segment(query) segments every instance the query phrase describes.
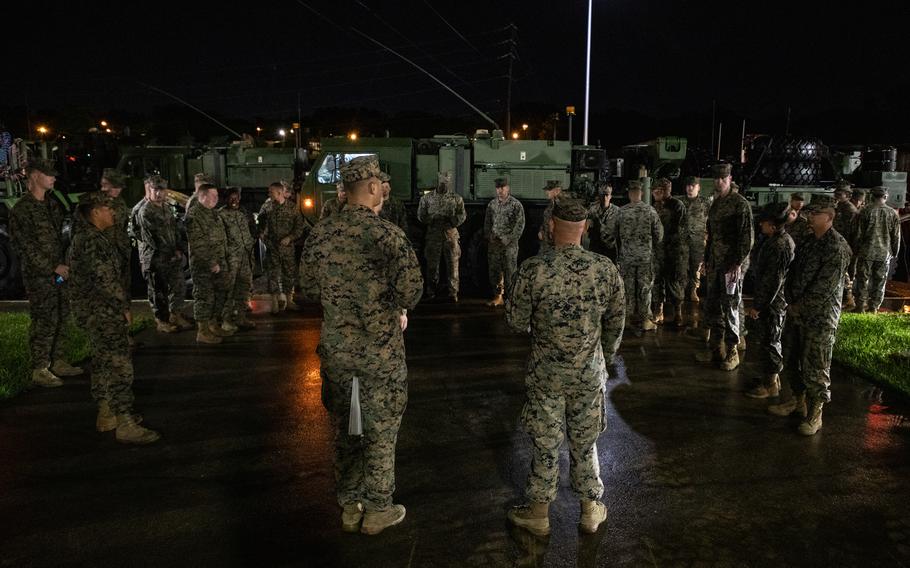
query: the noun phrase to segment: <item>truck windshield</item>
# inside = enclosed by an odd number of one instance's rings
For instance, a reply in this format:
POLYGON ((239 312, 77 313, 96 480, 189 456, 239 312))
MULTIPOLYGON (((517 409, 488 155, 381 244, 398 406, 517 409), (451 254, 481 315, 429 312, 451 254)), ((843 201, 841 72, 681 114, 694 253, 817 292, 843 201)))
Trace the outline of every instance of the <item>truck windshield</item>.
POLYGON ((317 172, 317 182, 321 184, 335 184, 339 179, 338 169, 344 164, 357 157, 364 156, 376 156, 376 153, 328 153, 325 157, 317 172))

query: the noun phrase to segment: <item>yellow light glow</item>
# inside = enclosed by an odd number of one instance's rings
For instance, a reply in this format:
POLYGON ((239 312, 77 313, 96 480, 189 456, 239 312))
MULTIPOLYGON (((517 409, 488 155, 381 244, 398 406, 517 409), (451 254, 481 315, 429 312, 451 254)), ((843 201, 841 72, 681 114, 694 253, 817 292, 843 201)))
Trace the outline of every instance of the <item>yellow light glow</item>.
POLYGON ((289 131, 290 133, 294 133, 294 129, 292 127, 289 131))
POLYGON ((286 132, 285 129, 279 129, 278 132, 279 136, 284 137, 286 136, 286 132))
POLYGON ((522 130, 528 130, 529 126, 527 123, 523 123, 522 126, 522 130))
POLYGON ((512 138, 516 140, 519 138, 519 133, 517 132, 513 132, 512 134, 512 138))
POLYGON ((355 132, 353 132, 349 134, 349 139, 353 141, 356 141, 358 138, 358 134, 355 132))
POLYGON ((108 126, 108 122, 106 120, 103 120, 99 122, 101 127, 106 127, 108 126))
POLYGON ((106 128, 105 131, 106 133, 110 133, 113 131, 109 128, 106 128))
POLYGON ((262 128, 258 126, 256 128, 257 133, 258 132, 262 132, 262 128))
POLYGON ((311 198, 305 198, 304 201, 304 207, 310 210, 313 206, 313 199, 311 198))
POLYGON ((41 134, 45 134, 49 132, 49 129, 46 127, 42 125, 37 127, 37 132, 41 134))

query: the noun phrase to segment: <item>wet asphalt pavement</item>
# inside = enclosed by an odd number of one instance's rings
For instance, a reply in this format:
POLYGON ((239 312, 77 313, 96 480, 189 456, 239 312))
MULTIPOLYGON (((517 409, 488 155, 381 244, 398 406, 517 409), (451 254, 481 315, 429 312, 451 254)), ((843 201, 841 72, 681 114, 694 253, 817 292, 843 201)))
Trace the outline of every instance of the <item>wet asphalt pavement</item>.
POLYGON ((125 447, 94 431, 95 410, 85 377, 71 378, 63 388, 32 390, 0 405, 0 566, 749 566, 910 566, 910 424, 906 402, 835 369, 832 403, 826 409, 823 430, 811 439, 795 434, 796 422, 765 415, 766 402, 747 399, 740 394, 755 371, 750 362, 731 374, 692 361, 700 342, 682 332, 665 330, 639 338, 627 335, 609 385, 608 428, 598 443, 609 518, 597 535, 581 535, 577 528, 579 508, 568 487, 566 450, 558 499, 551 508, 552 535, 544 540, 509 526, 504 513, 519 502, 529 466, 529 442, 518 426, 528 339, 508 333, 501 313, 470 301, 459 305, 422 305, 413 313, 407 335, 411 395, 399 437, 396 500, 409 508, 405 522, 376 537, 342 533, 334 495, 329 421, 320 401, 319 361, 315 354, 320 322, 315 311, 257 316, 258 330, 231 338, 219 346, 197 347, 190 332, 165 337, 147 329, 135 358, 137 408, 165 440, 146 448, 125 447))

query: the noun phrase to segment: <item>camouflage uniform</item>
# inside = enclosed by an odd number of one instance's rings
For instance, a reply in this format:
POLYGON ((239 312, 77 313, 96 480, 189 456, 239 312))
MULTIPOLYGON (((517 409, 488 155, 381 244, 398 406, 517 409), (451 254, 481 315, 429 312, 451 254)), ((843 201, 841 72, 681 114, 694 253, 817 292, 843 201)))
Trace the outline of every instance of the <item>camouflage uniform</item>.
MULTIPOLYGON (((859 211, 854 204, 847 199, 838 203, 836 209, 836 214, 833 226, 836 231, 844 237, 853 250, 857 247, 854 238, 854 230, 856 221, 859 211)), ((852 291, 855 272, 855 253, 853 258, 845 275, 845 290, 852 291)))
POLYGON ((651 295, 654 278, 654 252, 663 239, 663 229, 656 211, 649 205, 643 202, 627 204, 620 209, 615 233, 619 255, 619 267, 624 283, 627 316, 643 322, 652 318, 651 307, 651 295))
POLYGON ((217 210, 208 208, 200 203, 187 213, 187 233, 189 244, 189 258, 194 288, 194 317, 197 322, 211 322, 221 316, 227 290, 226 283, 229 270, 227 259, 227 238, 225 228, 217 210), (211 270, 215 265, 219 265, 219 272, 215 273, 211 270))
POLYGON ((428 296, 435 293, 439 278, 439 266, 440 258, 444 252, 449 276, 448 293, 453 296, 459 292, 459 261, 461 252, 458 227, 466 220, 466 214, 462 197, 449 190, 447 183, 441 181, 440 189, 424 194, 420 199, 417 216, 419 221, 427 225, 424 254, 426 260, 428 296))
POLYGON ((167 322, 171 313, 180 313, 184 307, 186 286, 181 257, 179 253, 177 221, 170 206, 164 203, 147 202, 139 211, 137 215, 140 233, 139 252, 141 266, 148 285, 149 301, 156 319, 167 322))
MULTIPOLYGON (((525 382, 528 396, 520 417, 533 443, 531 469, 527 483, 527 498, 533 503, 549 503, 555 500, 559 475, 559 450, 566 430, 569 445, 572 491, 582 500, 598 500, 603 492, 596 442, 606 426, 604 394, 608 365, 612 363, 621 339, 624 322, 624 300, 623 283, 612 261, 575 245, 556 247, 523 262, 506 307, 507 322, 516 332, 532 334, 532 345, 525 382)), ((579 204, 581 220, 585 218, 585 208, 579 204)))
POLYGON ((346 204, 346 202, 342 202, 337 197, 324 202, 320 213, 319 220, 322 220, 336 214, 340 213, 346 204))
POLYGON ((554 205, 554 201, 550 200, 542 215, 542 222, 539 234, 543 235, 541 239, 538 254, 542 254, 553 248, 553 238, 549 228, 549 223, 552 218, 554 205))
POLYGON ((783 365, 781 339, 786 311, 786 302, 784 296, 784 284, 789 266, 794 257, 795 245, 789 235, 782 230, 778 232, 764 241, 758 253, 755 271, 756 278, 753 307, 759 314, 759 323, 761 339, 760 354, 762 373, 769 376, 780 373, 783 365))
POLYGON ((670 196, 664 201, 656 204, 655 209, 661 222, 663 230, 663 240, 655 249, 655 279, 652 303, 656 305, 662 304, 667 301, 674 306, 682 304, 688 277, 688 248, 684 246, 685 242, 687 222, 687 214, 685 206, 680 199, 670 196))
POLYGON ((711 198, 700 196, 693 198, 686 197, 682 199, 686 209, 686 225, 684 239, 684 246, 687 250, 688 258, 688 278, 686 291, 696 291, 700 283, 700 269, 704 259, 707 216, 711 205, 711 198))
MULTIPOLYGON (((121 273, 124 279, 124 289, 130 298, 131 279, 130 277, 132 248, 128 231, 128 225, 130 221, 130 211, 122 197, 112 198, 100 191, 86 195, 94 199, 99 199, 103 198, 112 210, 114 219, 114 225, 106 230, 109 239, 115 246, 123 266, 121 273)), ((72 238, 74 242, 79 232, 92 228, 91 224, 77 212, 73 216, 72 238)))
MULTIPOLYGON (((402 311, 413 308, 419 300, 423 284, 417 259, 404 233, 397 227, 381 219, 367 207, 354 205, 319 223, 306 241, 301 260, 301 291, 307 298, 321 301, 324 318, 318 350, 321 362, 323 404, 330 413, 335 431, 335 472, 338 503, 343 506, 362 502, 367 512, 387 510, 392 503, 396 438, 407 401, 407 373, 403 335, 399 320, 402 311), (357 437, 347 434, 353 376, 359 379, 363 436, 357 437)), ((342 168, 346 181, 356 181, 380 171, 376 160, 355 158, 342 168)))
POLYGON ((379 215, 383 219, 387 220, 402 229, 406 236, 408 235, 408 221, 406 208, 400 200, 390 195, 384 202, 379 215))
POLYGON ((509 291, 517 270, 517 262, 519 241, 525 225, 525 217, 522 205, 516 198, 510 195, 504 204, 497 197, 490 201, 486 210, 484 226, 484 235, 488 244, 488 259, 490 283, 496 294, 500 295, 509 291))
POLYGON ((711 348, 716 350, 725 342, 729 351, 739 343, 741 331, 740 311, 742 302, 742 287, 743 277, 748 269, 750 252, 754 241, 753 222, 751 207, 743 196, 731 190, 726 196, 716 196, 708 212, 705 262, 707 291, 707 297, 704 303, 706 319, 710 329, 711 348), (727 293, 726 273, 738 265, 740 270, 733 295, 727 293))
POLYGON ((796 396, 806 392, 811 400, 830 401, 830 374, 831 356, 841 311, 843 276, 851 257, 851 251, 844 238, 834 230, 829 230, 820 238, 813 238, 797 249, 785 286, 785 299, 789 305, 783 337, 784 371, 796 396))
POLYGON ((602 203, 602 196, 589 208, 589 219, 591 223, 589 230, 590 251, 609 257, 615 263, 618 259, 616 237, 616 226, 618 222, 620 207, 611 202, 606 209, 602 203))
MULTIPOLYGON (((133 381, 133 369, 129 346, 129 328, 125 314, 130 308, 127 291, 124 287, 123 267, 120 246, 116 239, 116 226, 101 232, 90 223, 74 236, 71 251, 71 288, 74 311, 81 327, 87 332, 92 351, 91 394, 96 402, 107 401, 114 415, 131 414, 134 398, 131 386, 133 381)), ((106 204, 112 205, 109 199, 106 204)))
POLYGON ((253 235, 253 225, 251 217, 247 211, 240 207, 236 209, 226 206, 219 209, 219 216, 224 224, 227 241, 226 253, 227 257, 227 267, 221 267, 226 272, 223 277, 225 285, 225 297, 222 317, 224 321, 234 322, 237 318, 235 312, 246 309, 246 305, 250 298, 252 285, 253 249, 255 242, 253 235))
POLYGON ((270 199, 263 204, 259 214, 259 226, 260 234, 268 249, 268 253, 265 260, 265 268, 268 276, 269 290, 272 294, 290 293, 293 289, 297 280, 297 265, 295 261, 295 242, 303 236, 306 230, 306 226, 295 202, 287 199, 283 205, 270 199), (290 240, 289 244, 284 245, 280 242, 287 236, 290 240))
POLYGON ((68 316, 68 304, 65 292, 66 283, 57 284, 55 270, 58 265, 65 264, 65 246, 62 232, 64 213, 58 201, 48 192, 42 202, 28 192, 10 210, 10 226, 13 248, 20 260, 24 286, 28 297, 30 318, 29 343, 33 369, 45 369, 62 354, 59 343, 62 327, 68 316))
POLYGON ((799 248, 805 242, 815 237, 814 236, 805 215, 801 212, 792 223, 788 224, 785 228, 786 232, 790 235, 793 240, 796 247, 799 248))
POLYGON ((892 260, 897 257, 900 247, 900 221, 897 212, 886 204, 873 201, 860 212, 856 220, 855 239, 857 264, 855 286, 857 306, 866 306, 867 311, 876 311, 883 302, 889 267, 892 260))

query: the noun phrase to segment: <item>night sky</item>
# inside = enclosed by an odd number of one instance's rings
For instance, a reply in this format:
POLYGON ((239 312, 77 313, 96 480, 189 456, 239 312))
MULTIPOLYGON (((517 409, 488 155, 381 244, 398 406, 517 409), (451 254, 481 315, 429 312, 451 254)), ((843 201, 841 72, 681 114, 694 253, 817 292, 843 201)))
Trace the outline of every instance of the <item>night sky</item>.
MULTIPOLYGON (((425 111, 487 126, 473 111, 416 70, 357 34, 352 27, 416 60, 503 125, 511 22, 517 27, 512 109, 560 109, 571 103, 583 112, 586 1, 473 2, 344 0, 340 1, 257 2, 226 9, 224 2, 67 3, 53 11, 42 9, 43 19, 17 30, 9 42, 14 60, 32 62, 19 72, 0 77, 0 119, 12 125, 25 105, 34 117, 47 110, 102 115, 116 109, 142 114, 174 102, 139 82, 162 88, 218 116, 241 120, 281 120, 296 116, 298 92, 304 117, 325 107, 365 108, 387 113, 425 111)), ((709 136, 713 100, 720 118, 739 125, 742 119, 759 129, 782 128, 790 106, 795 127, 814 128, 843 141, 909 143, 910 115, 906 103, 908 88, 907 8, 901 3, 863 2, 836 9, 830 2, 697 2, 642 0, 595 0, 592 66, 592 141, 682 128, 689 137, 709 136)))

